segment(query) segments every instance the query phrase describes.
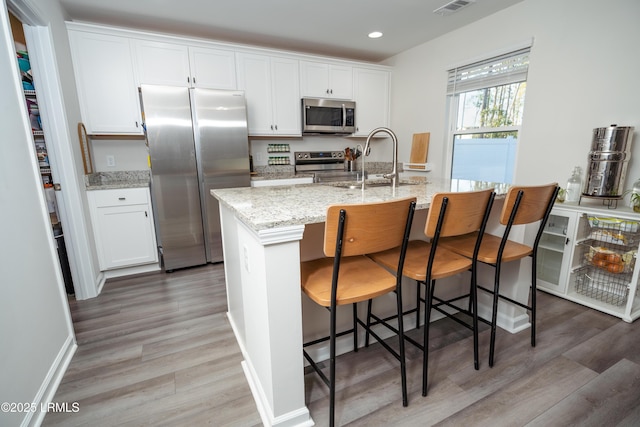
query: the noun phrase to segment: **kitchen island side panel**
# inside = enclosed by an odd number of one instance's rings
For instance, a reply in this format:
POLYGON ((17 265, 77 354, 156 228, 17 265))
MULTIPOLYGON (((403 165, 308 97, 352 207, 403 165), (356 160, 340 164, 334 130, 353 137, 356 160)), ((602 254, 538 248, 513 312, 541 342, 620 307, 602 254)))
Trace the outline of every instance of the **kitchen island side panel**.
POLYGON ((225 256, 225 268, 228 304, 228 316, 243 354, 243 368, 263 422, 267 426, 312 426, 313 422, 305 403, 304 384, 304 367, 301 349, 302 341, 301 299, 299 269, 291 269, 291 264, 300 264, 299 242, 304 232, 304 226, 285 227, 279 230, 267 230, 260 233, 250 229, 237 218, 224 204, 220 204, 225 256))

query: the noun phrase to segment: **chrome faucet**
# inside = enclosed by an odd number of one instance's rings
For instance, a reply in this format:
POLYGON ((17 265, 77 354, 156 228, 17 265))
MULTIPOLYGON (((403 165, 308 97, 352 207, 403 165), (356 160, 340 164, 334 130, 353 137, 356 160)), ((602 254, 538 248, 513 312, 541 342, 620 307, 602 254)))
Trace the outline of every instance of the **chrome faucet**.
MULTIPOLYGON (((363 150, 363 157, 362 161, 363 167, 363 174, 364 172, 364 156, 368 156, 370 153, 370 142, 373 136, 380 132, 384 132, 388 134, 391 138, 393 143, 393 150, 392 169, 391 173, 383 174, 383 178, 391 179, 391 183, 394 188, 397 186, 397 180, 398 176, 397 169, 398 145, 397 138, 395 134, 391 129, 384 127, 380 127, 371 131, 366 139, 365 146, 363 150)), ((363 190, 364 188, 364 179, 363 181, 363 190)))

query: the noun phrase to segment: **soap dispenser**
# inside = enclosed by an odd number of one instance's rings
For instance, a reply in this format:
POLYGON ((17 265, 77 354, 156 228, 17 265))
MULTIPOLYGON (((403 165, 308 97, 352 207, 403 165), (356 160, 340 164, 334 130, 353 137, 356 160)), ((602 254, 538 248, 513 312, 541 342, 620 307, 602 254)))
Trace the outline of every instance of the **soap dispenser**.
POLYGON ((579 202, 582 186, 581 169, 578 165, 574 169, 572 174, 567 183, 566 194, 566 202, 579 202))

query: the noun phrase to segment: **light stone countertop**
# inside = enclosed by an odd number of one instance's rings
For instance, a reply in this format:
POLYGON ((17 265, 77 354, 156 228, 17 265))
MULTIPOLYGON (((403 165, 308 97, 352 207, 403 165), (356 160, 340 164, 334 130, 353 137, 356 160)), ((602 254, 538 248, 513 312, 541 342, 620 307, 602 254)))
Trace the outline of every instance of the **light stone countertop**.
POLYGON ((148 169, 144 171, 126 171, 104 172, 99 172, 84 176, 86 190, 99 190, 112 189, 135 188, 143 188, 149 186, 150 178, 150 173, 148 169))
POLYGON ((478 190, 489 188, 494 188, 498 194, 505 194, 509 185, 482 182, 455 180, 440 181, 423 177, 411 177, 400 180, 400 185, 394 189, 389 186, 368 186, 363 192, 360 186, 356 189, 344 188, 344 183, 314 184, 268 187, 252 187, 211 190, 211 194, 234 213, 242 222, 255 231, 290 226, 325 222, 327 206, 334 204, 350 204, 383 201, 407 197, 416 197, 417 201, 416 209, 428 209, 432 195, 438 192, 454 192, 478 190))

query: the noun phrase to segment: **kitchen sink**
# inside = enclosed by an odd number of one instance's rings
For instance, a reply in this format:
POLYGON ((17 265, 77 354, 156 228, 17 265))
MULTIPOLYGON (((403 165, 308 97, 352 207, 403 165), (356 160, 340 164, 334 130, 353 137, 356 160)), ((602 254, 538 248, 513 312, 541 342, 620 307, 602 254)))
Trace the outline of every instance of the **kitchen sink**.
MULTIPOLYGON (((362 182, 340 182, 338 183, 333 183, 332 186, 340 188, 353 189, 362 189, 362 182)), ((365 188, 380 187, 390 187, 392 182, 365 182, 365 188)), ((421 182, 411 181, 398 182, 397 186, 417 185, 421 182)))

